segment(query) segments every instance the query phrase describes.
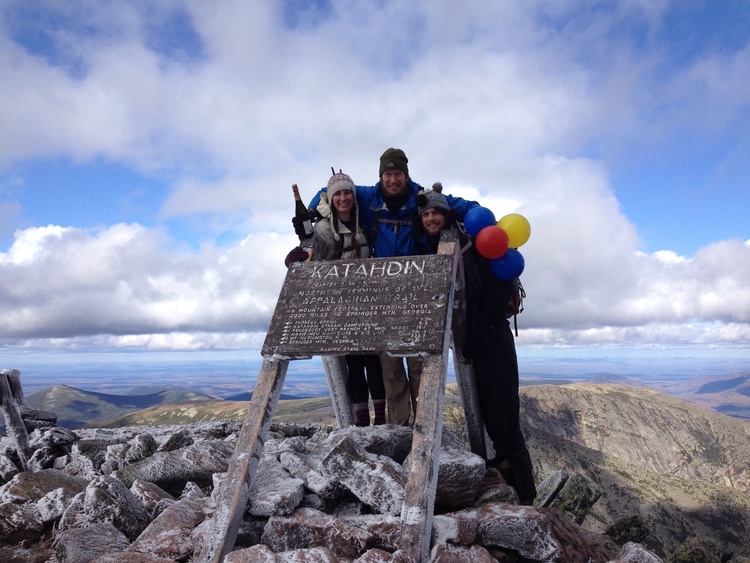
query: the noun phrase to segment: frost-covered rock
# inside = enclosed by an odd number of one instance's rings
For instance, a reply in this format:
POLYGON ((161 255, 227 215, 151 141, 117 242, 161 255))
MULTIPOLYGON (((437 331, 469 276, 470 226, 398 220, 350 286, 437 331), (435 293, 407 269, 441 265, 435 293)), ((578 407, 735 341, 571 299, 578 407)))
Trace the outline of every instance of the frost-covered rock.
POLYGON ((110 522, 119 530, 132 541, 144 530, 151 520, 151 516, 145 506, 118 480, 108 476, 101 476, 94 479, 87 487, 84 493, 82 505, 83 518, 79 521, 91 523, 110 522))
MULTIPOLYGON (((34 560, 65 561, 90 560, 96 563, 157 563, 200 560, 202 546, 206 545, 215 501, 213 493, 226 474, 239 429, 235 423, 201 423, 186 426, 79 430, 72 434, 44 430, 34 434, 36 442, 45 452, 44 463, 49 463, 50 446, 68 452, 53 459, 54 469, 20 472, 0 487, 0 560, 29 560, 29 550, 18 543, 34 547, 34 560)), ((387 425, 335 430, 308 425, 296 426, 287 424, 271 428, 254 479, 247 510, 243 512, 234 549, 225 561, 282 562, 415 563, 398 549, 401 539, 401 507, 407 476, 403 465, 411 445, 411 428, 387 425)), ((610 537, 597 548, 594 536, 583 533, 570 517, 552 508, 517 507, 517 497, 495 469, 485 470, 482 461, 464 448, 461 437, 446 430, 442 438, 431 549, 433 560, 445 563, 511 558, 604 562, 621 556, 610 537)), ((6 460, 18 470, 18 460, 6 452, 6 460)), ((647 557, 644 549, 622 557, 647 557)))
POLYGON ((233 446, 223 441, 217 440, 204 440, 174 451, 164 452, 157 452, 147 458, 122 468, 112 475, 129 487, 137 479, 152 482, 169 491, 175 488, 181 490, 186 482, 192 481, 202 485, 210 485, 214 473, 226 472, 233 450, 233 446))
POLYGON ((249 510, 252 515, 267 517, 278 515, 290 515, 300 503, 304 495, 304 482, 300 479, 293 477, 279 462, 274 455, 264 455, 260 460, 250 492, 249 510))
POLYGON ((436 504, 446 508, 463 508, 472 505, 476 495, 482 484, 486 470, 484 460, 480 457, 463 448, 452 445, 441 449, 439 464, 436 497, 436 504))
POLYGON ((390 458, 369 453, 352 439, 348 437, 341 438, 321 462, 321 467, 359 499, 382 514, 400 515, 407 478, 404 468, 390 458))
POLYGON ((269 546, 273 551, 280 552, 317 546, 326 547, 338 557, 354 558, 360 555, 370 547, 373 547, 373 536, 360 528, 338 519, 310 508, 300 508, 289 517, 271 517, 265 527, 261 542, 269 546))
POLYGON ((188 498, 176 501, 155 518, 132 544, 129 550, 158 556, 176 561, 186 559, 196 550, 191 533, 203 520, 205 516, 203 501, 188 498))
POLYGON ((100 522, 87 527, 63 531, 55 538, 54 549, 56 560, 61 563, 87 563, 98 556, 109 552, 126 550, 131 544, 126 536, 109 522, 100 522))

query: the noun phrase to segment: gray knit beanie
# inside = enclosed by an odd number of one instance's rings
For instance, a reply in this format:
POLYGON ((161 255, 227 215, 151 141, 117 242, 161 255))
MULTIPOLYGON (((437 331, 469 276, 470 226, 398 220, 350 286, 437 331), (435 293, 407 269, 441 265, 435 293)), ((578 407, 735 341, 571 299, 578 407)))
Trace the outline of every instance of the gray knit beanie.
POLYGON ((420 192, 416 195, 416 202, 420 216, 426 210, 433 208, 443 212, 447 215, 450 213, 451 209, 445 197, 442 193, 432 190, 420 192))

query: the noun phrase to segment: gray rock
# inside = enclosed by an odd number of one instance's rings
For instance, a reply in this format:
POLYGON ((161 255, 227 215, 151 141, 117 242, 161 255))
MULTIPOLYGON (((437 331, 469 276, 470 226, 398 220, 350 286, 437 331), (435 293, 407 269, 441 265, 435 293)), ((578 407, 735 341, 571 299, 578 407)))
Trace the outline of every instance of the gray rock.
POLYGON ((31 472, 23 472, 16 475, 7 483, 0 487, 0 504, 11 503, 36 502, 55 489, 62 488, 72 492, 72 496, 86 488, 87 481, 54 469, 46 469, 41 471, 31 472))
POLYGON ((78 436, 70 429, 59 427, 54 427, 47 429, 34 431, 29 436, 29 447, 34 449, 64 446, 70 446, 74 443, 79 440, 78 436))
POLYGON ((453 445, 448 446, 444 445, 440 452, 436 497, 435 501, 436 505, 451 509, 465 508, 473 504, 475 496, 481 487, 485 474, 485 462, 481 457, 472 453, 464 448, 453 445))
POLYGON ((159 501, 166 499, 174 501, 174 497, 153 483, 148 482, 140 479, 136 479, 131 486, 130 490, 141 502, 149 511, 153 511, 159 501))
POLYGON ((537 496, 534 505, 536 508, 549 506, 558 494, 569 477, 568 473, 563 470, 553 470, 537 487, 537 496))
POLYGON ((363 502, 383 514, 400 515, 407 479, 404 469, 391 458, 370 454, 360 445, 347 436, 338 441, 334 448, 325 457, 320 464, 323 470, 363 502))
POLYGON ((591 507, 595 504, 602 494, 592 482, 579 473, 575 473, 566 480, 554 500, 548 505, 570 515, 578 525, 582 523, 591 507))
POLYGON ((126 465, 128 465, 147 458, 154 454, 157 450, 157 444, 153 436, 148 433, 141 433, 143 434, 138 434, 133 442, 126 452, 124 461, 126 465))
POLYGON ((80 486, 62 486, 51 491, 38 500, 36 504, 41 518, 44 523, 51 523, 61 518, 64 513, 73 501, 75 497, 85 489, 85 483, 81 483, 80 486))
POLYGON ((89 523, 110 522, 119 530, 132 541, 144 530, 151 520, 150 514, 142 503, 119 480, 106 476, 100 476, 91 481, 85 490, 83 502, 83 510, 89 523))
POLYGON ((92 478, 98 474, 106 458, 106 453, 110 442, 102 440, 80 440, 71 446, 71 459, 64 469, 66 472, 86 478, 92 478))
POLYGON ((101 522, 87 527, 63 531, 56 536, 54 543, 54 549, 56 560, 60 563, 87 563, 98 556, 113 551, 122 551, 128 548, 130 543, 127 537, 109 522, 101 522))
POLYGON ((137 479, 153 482, 166 490, 171 492, 174 488, 182 489, 187 481, 193 481, 202 486, 211 485, 213 474, 227 471, 233 448, 230 444, 219 440, 204 440, 181 449, 169 452, 157 452, 150 457, 116 471, 113 475, 128 487, 137 479))
POLYGON ((154 519, 130 546, 129 550, 158 556, 163 558, 177 561, 185 559, 195 551, 195 547, 191 533, 203 520, 205 516, 203 502, 192 499, 183 499, 175 502, 154 519))
POLYGON ((8 483, 12 478, 20 472, 20 470, 10 458, 6 455, 0 453, 0 484, 8 483))
POLYGON ((299 508, 289 517, 271 517, 266 524, 261 541, 275 552, 280 552, 319 546, 326 547, 338 557, 355 558, 372 546, 373 537, 359 528, 348 523, 310 508, 299 508))
POLYGON ((192 445, 195 441, 188 431, 186 429, 182 429, 169 436, 169 437, 158 449, 158 451, 173 451, 192 445))
POLYGON ((497 563, 497 560, 483 547, 476 545, 469 547, 446 544, 440 544, 433 549, 430 561, 432 563, 497 563))
POLYGON ((267 517, 278 515, 290 515, 300 503, 304 495, 303 480, 291 476, 278 461, 275 456, 263 455, 259 463, 254 481, 250 490, 250 499, 248 509, 252 515, 267 517))
POLYGON ((302 480, 306 488, 317 495, 324 498, 333 499, 339 496, 341 489, 338 485, 335 480, 328 475, 322 473, 319 469, 321 461, 318 457, 290 451, 284 451, 279 454, 279 460, 282 466, 292 475, 302 480))
POLYGON ((401 535, 401 531, 402 523, 400 518, 386 515, 362 515, 360 516, 345 516, 341 518, 344 522, 360 529, 373 539, 373 544, 384 550, 393 551, 397 550, 401 535))
POLYGON ((257 545, 250 548, 235 551, 227 555, 224 559, 224 563, 338 563, 340 560, 325 547, 317 547, 288 551, 276 554, 266 546, 262 545, 257 545))
POLYGON ((477 507, 487 503, 496 502, 515 504, 519 503, 518 495, 514 489, 506 483, 499 471, 493 467, 486 470, 486 471, 483 479, 474 501, 474 506, 477 507))
POLYGON ((167 559, 159 557, 155 555, 134 552, 120 551, 118 552, 112 552, 101 555, 90 561, 90 563, 174 563, 174 559, 167 559))
POLYGON ((121 443, 117 443, 115 444, 111 444, 107 446, 105 454, 105 459, 100 469, 103 474, 109 474, 125 466, 126 465, 125 460, 129 445, 121 443))
POLYGON ((622 548, 617 559, 622 563, 661 563, 662 559, 650 551, 640 544, 632 542, 627 542, 622 548))
POLYGON ((37 506, 35 502, 9 503, 0 503, 0 537, 4 543, 13 544, 32 544, 38 542, 41 538, 44 531, 44 524, 37 506))
POLYGON ((544 516, 531 507, 521 506, 499 503, 490 503, 476 509, 470 509, 434 517, 433 526, 438 543, 452 543, 460 545, 470 545, 477 543, 485 547, 492 546, 513 550, 522 557, 544 561, 559 558, 563 549, 554 534, 552 525, 544 516))

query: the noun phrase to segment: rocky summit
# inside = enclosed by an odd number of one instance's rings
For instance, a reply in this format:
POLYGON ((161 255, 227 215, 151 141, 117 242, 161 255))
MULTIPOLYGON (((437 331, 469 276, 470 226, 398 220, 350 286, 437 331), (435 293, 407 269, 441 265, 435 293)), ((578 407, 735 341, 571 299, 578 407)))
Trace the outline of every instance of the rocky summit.
MULTIPOLYGON (((539 493, 533 506, 521 506, 513 489, 466 446, 465 436, 445 418, 435 496, 430 559, 439 562, 583 561, 750 561, 748 548, 750 504, 747 493, 747 425, 649 392, 608 385, 523 388, 522 396, 523 425, 535 465, 539 493)), ((240 430, 240 422, 227 420, 187 424, 73 430, 59 427, 47 412, 44 420, 24 420, 30 432, 24 468, 9 436, 0 440, 0 562, 126 562, 201 561, 203 547, 212 543, 210 524, 217 510, 216 491, 226 474, 240 430)), ((403 503, 412 438, 411 428, 389 425, 361 428, 275 421, 267 435, 234 545, 225 562, 409 562, 400 550, 403 503)))
MULTIPOLYGON (((0 561, 128 562, 199 561, 214 506, 212 492, 228 467, 240 425, 234 422, 213 422, 180 426, 71 430, 54 427, 32 432, 30 446, 34 450, 28 471, 17 471, 12 454, 6 447, 1 458, 3 484, 0 488, 0 561)), ((371 562, 406 561, 398 552, 401 527, 400 513, 407 477, 404 463, 410 451, 412 434, 408 427, 386 426, 338 429, 309 425, 274 424, 269 433, 233 551, 224 559, 228 562, 289 561, 371 562)), ((561 508, 549 507, 565 488, 563 475, 555 475, 538 507, 519 506, 517 496, 495 469, 486 470, 483 460, 467 450, 461 436, 447 429, 443 434, 433 525, 432 561, 605 561, 630 557, 656 561, 657 556, 634 542, 616 543, 611 537, 588 534, 561 508)))

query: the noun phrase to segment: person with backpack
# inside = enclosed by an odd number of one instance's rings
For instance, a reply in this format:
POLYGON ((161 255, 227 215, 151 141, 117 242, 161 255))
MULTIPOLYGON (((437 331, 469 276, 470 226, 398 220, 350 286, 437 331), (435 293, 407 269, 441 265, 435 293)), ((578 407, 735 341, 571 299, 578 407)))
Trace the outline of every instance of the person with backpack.
MULTIPOLYGON (((285 262, 288 267, 291 262, 310 259, 314 261, 359 258, 368 258, 372 256, 370 238, 360 225, 355 185, 348 175, 341 173, 334 173, 327 183, 327 195, 330 206, 320 206, 324 211, 323 218, 315 222, 312 240, 304 239, 302 245, 290 252, 285 262)), ((347 366, 349 391, 354 410, 356 426, 369 426, 371 421, 368 401, 372 398, 375 425, 385 424, 386 418, 385 390, 382 369, 379 356, 374 354, 347 354, 344 358, 347 366)))
MULTIPOLYGON (((473 364, 482 418, 496 456, 487 461, 487 466, 498 469, 507 483, 515 489, 522 504, 531 505, 536 495, 531 458, 520 425, 519 370, 513 335, 508 318, 508 308, 512 307, 519 291, 519 283, 499 279, 492 273, 489 260, 481 255, 472 243, 467 249, 468 237, 459 229, 459 241, 463 250, 463 257, 466 289, 467 331, 464 340, 463 356, 473 364)), ((431 190, 416 195, 421 229, 415 229, 415 243, 419 254, 436 254, 442 230, 457 227, 453 212, 446 199, 441 193, 431 190)))

